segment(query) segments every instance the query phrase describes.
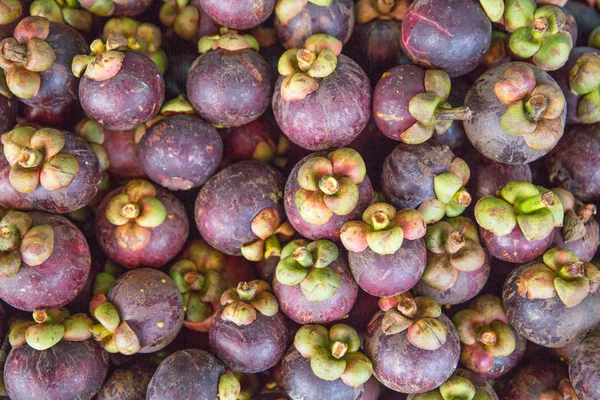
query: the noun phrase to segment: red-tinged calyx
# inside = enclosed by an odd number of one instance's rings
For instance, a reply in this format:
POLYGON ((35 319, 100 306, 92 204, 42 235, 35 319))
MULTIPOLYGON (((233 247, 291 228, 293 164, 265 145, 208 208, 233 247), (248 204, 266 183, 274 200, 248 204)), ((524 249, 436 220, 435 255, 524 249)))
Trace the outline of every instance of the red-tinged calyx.
POLYGON ((404 142, 410 144, 420 144, 430 139, 434 132, 441 134, 445 133, 450 127, 454 120, 469 120, 472 114, 469 108, 464 107, 452 108, 448 101, 448 97, 450 93, 451 85, 450 79, 447 73, 441 70, 426 70, 424 81, 425 92, 417 94, 410 100, 408 108, 409 113, 418 121, 400 135, 400 139, 404 142))
POLYGON ((41 84, 41 79, 39 72, 45 71, 52 66, 56 59, 56 54, 50 45, 45 41, 48 36, 50 28, 50 23, 47 19, 39 17, 27 17, 19 22, 14 31, 14 37, 6 38, 0 42, 0 68, 5 69, 7 85, 11 92, 18 97, 27 99, 35 97, 39 91, 41 84))
POLYGON ((311 368, 314 374, 321 379, 332 381, 340 379, 348 386, 357 387, 365 383, 372 376, 372 365, 369 359, 363 354, 359 352, 361 343, 359 335, 352 327, 342 324, 337 324, 328 329, 320 325, 304 325, 297 332, 294 339, 294 346, 304 358, 310 359, 311 368))
MULTIPOLYGON (((90 306, 90 311, 94 319, 97 323, 89 328, 93 339, 97 341, 107 352, 114 353, 120 353, 126 355, 132 355, 138 353, 141 347, 138 336, 127 322, 122 320, 113 304, 107 301, 106 296, 102 293, 97 293, 92 299, 90 306)), ((164 322, 157 322, 158 327, 164 326, 164 322)))
POLYGON ((258 51, 259 49, 259 45, 255 38, 248 34, 238 34, 237 31, 226 28, 221 28, 221 31, 219 35, 205 36, 200 39, 198 43, 198 52, 204 54, 212 50, 216 50, 221 48, 230 51, 237 51, 251 49, 258 51))
POLYGON ((73 58, 72 67, 72 73, 77 77, 84 75, 88 78, 95 81, 104 81, 113 77, 119 73, 121 69, 125 55, 124 51, 128 50, 128 40, 125 36, 118 34, 112 34, 107 37, 106 43, 99 39, 94 40, 90 46, 91 52, 89 55, 78 55, 73 58))
POLYGON ((405 0, 359 0, 356 4, 356 14, 357 22, 361 24, 365 24, 377 19, 382 20, 391 20, 402 21, 410 3, 409 1, 405 0))
POLYGON ((550 299, 556 297, 568 308, 574 307, 580 303, 591 293, 595 293, 600 285, 600 272, 596 266, 588 262, 580 261, 576 255, 567 249, 553 248, 544 253, 542 262, 531 265, 525 269, 517 282, 517 290, 520 296, 531 300, 540 299, 550 299))
POLYGON ((429 392, 416 394, 411 398, 414 400, 492 400, 494 399, 482 390, 478 390, 470 380, 461 376, 455 375, 451 377, 439 387, 429 392))
POLYGON ((476 297, 471 303, 470 307, 457 313, 452 319, 462 343, 461 360, 465 366, 471 370, 481 373, 486 373, 494 366, 494 357, 504 357, 512 354, 516 346, 516 336, 508 324, 508 318, 503 308, 501 299, 492 295, 484 295, 476 297))
POLYGON ((526 239, 531 241, 544 239, 550 235, 555 227, 563 226, 564 214, 563 207, 559 197, 552 192, 525 181, 511 181, 502 188, 496 196, 487 196, 479 200, 475 207, 475 217, 480 226, 498 236, 508 235, 518 225, 526 239))
POLYGON ((23 10, 21 2, 18 0, 0 0, 0 10, 2 11, 0 14, 0 25, 7 25, 17 21, 23 14, 23 10))
POLYGON ((153 184, 148 181, 135 179, 131 181, 124 186, 120 193, 111 198, 106 208, 105 215, 108 221, 116 227, 114 231, 115 237, 120 247, 132 251, 137 251, 143 249, 149 242, 151 235, 151 229, 160 226, 166 218, 167 214, 166 210, 161 201, 156 198, 157 191, 153 184))
POLYGON ((339 275, 330 265, 338 258, 339 252, 336 244, 328 240, 321 240, 310 242, 303 240, 294 240, 286 245, 281 251, 280 260, 276 268, 275 277, 280 284, 288 286, 299 285, 304 296, 311 302, 323 301, 331 297, 341 286, 339 275))
POLYGON ((366 166, 361 156, 356 150, 349 148, 342 148, 329 153, 327 158, 318 156, 310 158, 300 167, 297 178, 300 188, 295 195, 295 203, 301 216, 305 221, 315 225, 322 225, 328 222, 334 214, 339 215, 347 215, 354 210, 359 200, 359 190, 357 185, 363 181, 366 175, 366 166))
POLYGON ((247 282, 240 282, 237 287, 226 290, 222 295, 220 299, 221 305, 224 307, 221 314, 222 319, 233 323, 239 326, 248 325, 255 321, 258 313, 270 318, 278 313, 279 307, 277 300, 271 291, 270 285, 264 281, 260 280, 254 280, 247 282))
POLYGON ((81 8, 78 1, 71 0, 67 1, 45 0, 34 0, 31 4, 29 11, 31 16, 37 16, 46 18, 52 22, 69 25, 76 30, 89 33, 92 28, 92 14, 88 11, 81 8))
POLYGON ((571 91, 576 94, 582 96, 577 106, 577 117, 584 123, 588 124, 595 123, 600 121, 600 55, 592 52, 581 55, 572 68, 569 74, 569 83, 571 91))
POLYGON ((280 58, 278 64, 278 71, 281 75, 286 77, 283 81, 281 87, 281 96, 284 101, 292 101, 301 100, 319 88, 319 80, 332 74, 335 70, 337 66, 337 58, 341 52, 342 44, 337 38, 324 34, 316 34, 307 39, 302 49, 289 49, 280 58))
POLYGON ((259 239, 241 248, 242 255, 248 260, 257 262, 270 257, 279 255, 281 251, 281 242, 290 240, 296 232, 288 221, 282 221, 279 210, 275 207, 262 209, 253 219, 251 223, 251 230, 259 239))

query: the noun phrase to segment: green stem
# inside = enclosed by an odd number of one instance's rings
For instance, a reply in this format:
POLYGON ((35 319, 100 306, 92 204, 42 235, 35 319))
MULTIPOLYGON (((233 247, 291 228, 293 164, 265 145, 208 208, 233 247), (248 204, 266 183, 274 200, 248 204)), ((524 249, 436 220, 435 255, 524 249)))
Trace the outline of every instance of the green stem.
POLYGON ((439 120, 466 120, 470 119, 472 115, 472 111, 467 107, 446 108, 438 107, 434 115, 434 119, 439 120))

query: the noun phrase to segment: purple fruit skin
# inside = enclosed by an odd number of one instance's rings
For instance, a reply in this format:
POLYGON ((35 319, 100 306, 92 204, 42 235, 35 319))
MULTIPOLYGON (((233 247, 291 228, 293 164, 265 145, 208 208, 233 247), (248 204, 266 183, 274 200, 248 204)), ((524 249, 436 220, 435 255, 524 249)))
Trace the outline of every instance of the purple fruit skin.
POLYGON ((144 170, 153 181, 170 190, 184 190, 204 184, 214 173, 218 168, 222 158, 223 150, 223 143, 215 128, 204 120, 192 116, 178 115, 160 120, 149 128, 141 139, 139 146, 139 154, 144 170))
POLYGON ((511 327, 516 339, 516 345, 514 350, 510 355, 502 357, 493 357, 494 362, 490 370, 484 373, 477 373, 486 379, 497 379, 505 375, 518 365, 525 354, 527 347, 527 339, 520 335, 515 329, 511 327))
POLYGON ((272 14, 275 6, 276 0, 239 0, 234 2, 230 2, 219 0, 200 0, 200 4, 203 10, 217 23, 226 27, 239 30, 249 29, 261 24, 272 14))
POLYGON ((550 360, 537 360, 534 362, 516 369, 507 381, 502 391, 503 399, 520 400, 527 400, 538 399, 543 391, 548 390, 557 390, 561 380, 568 377, 567 367, 561 362, 550 360))
POLYGON ((203 350, 195 349, 179 350, 172 354, 161 363, 149 384, 146 399, 151 400, 186 400, 190 399, 203 400, 215 400, 217 396, 219 379, 226 371, 222 364, 213 356, 203 350))
MULTIPOLYGON (((569 363, 573 356, 576 350, 585 338, 580 339, 582 340, 572 342, 568 345, 564 347, 556 348, 551 349, 553 355, 561 361, 567 363, 569 363)), ((600 334, 600 323, 588 334, 588 337, 592 335, 596 335, 600 334)))
POLYGON ((145 178, 146 174, 142 166, 139 155, 138 144, 135 140, 135 130, 129 130, 119 131, 104 129, 104 141, 102 145, 108 154, 110 161, 108 172, 112 178, 118 181, 124 181, 137 178, 145 178))
POLYGON ((340 249, 340 254, 337 260, 329 265, 338 275, 340 279, 341 287, 327 300, 316 302, 312 302, 307 299, 302 292, 300 285, 287 286, 279 283, 275 277, 273 280, 273 290, 279 302, 280 310, 288 317, 294 321, 301 324, 325 324, 339 320, 351 311, 356 301, 358 294, 358 286, 354 280, 349 269, 344 251, 340 249))
POLYGON ((401 247, 392 255, 381 255, 368 248, 361 252, 348 252, 348 260, 352 274, 361 289, 374 296, 381 297, 389 297, 406 292, 415 286, 419 281, 425 268, 427 252, 423 239, 411 240, 405 239, 401 247))
POLYGON ((301 189, 297 178, 300 167, 309 159, 315 157, 327 157, 328 152, 320 152, 310 154, 297 163, 289 175, 285 188, 285 195, 284 200, 286 215, 296 231, 306 238, 313 240, 324 239, 339 241, 340 231, 343 224, 350 221, 360 219, 365 209, 371 204, 373 197, 373 191, 370 180, 366 174, 363 181, 357 185, 359 192, 359 200, 357 205, 353 211, 349 214, 344 216, 334 214, 328 222, 322 225, 316 225, 309 223, 302 218, 295 203, 295 196, 297 191, 301 189))
POLYGON ((468 272, 464 271, 458 271, 458 276, 456 282, 449 288, 445 290, 438 290, 430 287, 421 281, 415 286, 415 290, 419 295, 424 296, 431 297, 439 303, 445 305, 455 305, 463 303, 475 297, 483 288, 487 282, 491 270, 490 263, 490 257, 489 252, 485 251, 486 256, 484 264, 477 270, 468 272))
POLYGON ((144 268, 127 272, 119 277, 110 288, 107 298, 116 308, 122 321, 126 321, 137 335, 141 345, 140 353, 151 353, 162 349, 174 340, 181 328, 184 315, 182 296, 170 278, 162 272, 154 269, 144 268), (156 324, 163 322, 161 328, 156 324))
POLYGON ((283 357, 281 363, 281 377, 279 383, 292 399, 316 399, 339 400, 357 400, 366 398, 367 394, 365 384, 355 388, 347 385, 339 378, 333 381, 329 381, 321 379, 314 374, 310 365, 310 359, 305 358, 292 346, 283 357))
POLYGON ((140 363, 118 369, 111 374, 104 383, 97 394, 94 400, 126 400, 145 399, 148 385, 156 369, 154 364, 142 364, 140 363))
POLYGON ((342 54, 338 58, 336 69, 332 74, 324 78, 319 79, 319 88, 301 100, 285 101, 281 98, 281 85, 285 77, 281 75, 275 84, 272 103, 274 115, 280 128, 292 142, 308 150, 315 151, 343 147, 349 144, 360 134, 367 124, 370 117, 371 95, 371 87, 368 77, 358 64, 348 57, 342 54))
POLYGON ((268 107, 273 88, 272 72, 269 66, 259 53, 251 49, 232 51, 221 49, 217 49, 204 54, 197 58, 190 68, 187 79, 186 88, 188 98, 197 114, 212 123, 224 126, 240 126, 255 120, 263 114, 268 107))
POLYGON ((567 248, 577 255, 580 260, 585 261, 591 261, 596 253, 598 249, 600 241, 600 231, 598 223, 593 216, 585 225, 587 234, 584 237, 567 243, 565 243, 561 228, 556 228, 552 247, 567 248))
POLYGON ((418 145, 399 144, 389 156, 385 159, 382 172, 381 183, 383 193, 388 202, 399 209, 418 207, 423 201, 435 197, 433 184, 435 176, 444 173, 449 172, 451 163, 455 156, 453 152, 446 146, 436 146, 426 142, 418 145))
POLYGON ((52 253, 46 261, 38 266, 32 267, 23 262, 17 274, 12 277, 0 278, 0 297, 6 302, 16 308, 27 311, 33 311, 38 308, 45 308, 49 309, 61 307, 67 304, 77 296, 85 284, 90 270, 91 260, 90 251, 84 236, 77 227, 64 217, 40 212, 29 213, 33 221, 32 227, 48 224, 52 227, 54 234, 54 248, 52 253))
POLYGON ((582 202, 600 200, 600 123, 568 127, 565 140, 561 140, 554 150, 546 158, 546 165, 552 183, 568 190, 582 202))
POLYGON ((252 243, 259 239, 251 230, 251 223, 254 218, 262 209, 275 207, 279 210, 280 216, 285 217, 281 200, 283 193, 283 176, 273 168, 258 161, 241 161, 230 166, 213 176, 201 189, 195 202, 195 221, 201 235, 211 246, 220 251, 229 255, 241 256, 241 246, 252 243))
MULTIPOLYGON (((474 385, 476 389, 480 389, 488 395, 490 400, 498 400, 498 396, 491 385, 487 380, 480 375, 466 369, 461 368, 457 368, 453 376, 458 376, 466 378, 474 385)), ((412 394, 407 397, 407 400, 413 400, 416 395, 412 394)))
MULTIPOLYGON (((462 121, 458 120, 453 122, 448 130, 442 134, 434 133, 430 140, 432 144, 448 146, 451 150, 455 152, 462 149, 468 142, 462 121)), ((454 107, 458 107, 463 106, 466 95, 471 86, 470 81, 466 78, 458 78, 451 81, 451 90, 448 99, 449 104, 454 107)), ((467 156, 466 161, 470 164, 467 156)))
POLYGON ((411 4, 403 19, 401 34, 401 43, 405 53, 411 58, 414 63, 429 68, 445 70, 450 77, 458 77, 471 71, 479 65, 491 44, 492 30, 491 22, 477 2, 472 0, 417 0, 411 4))
POLYGON ((382 330, 382 323, 384 312, 379 311, 372 319, 367 329, 365 337, 365 348, 366 354, 373 363, 373 372, 376 378, 386 386, 394 390, 405 393, 419 393, 432 390, 447 380, 454 372, 459 362, 460 350, 460 343, 457 332, 449 319, 443 313, 437 320, 447 327, 447 339, 445 344, 437 350, 423 350, 411 345, 406 336, 406 331, 392 335, 385 335, 382 330))
POLYGON ((13 96, 7 97, 0 94, 0 132, 6 132, 10 130, 15 126, 18 109, 19 102, 16 97, 13 96))
POLYGON ((504 285, 502 297, 504 309, 512 326, 523 336, 529 340, 542 346, 552 348, 563 347, 572 342, 579 340, 600 323, 600 293, 590 293, 580 304, 567 309, 558 296, 548 299, 529 299, 521 297, 518 292, 517 285, 519 279, 530 264, 525 264, 511 272, 504 285))
POLYGON ((592 400, 600 398, 600 335, 589 335, 575 351, 569 365, 569 376, 576 393, 580 400, 592 400))
POLYGON ((590 7, 588 2, 567 1, 563 8, 563 11, 567 11, 574 18, 578 33, 577 38, 577 45, 582 46, 587 45, 587 41, 593 29, 599 25, 600 25, 600 16, 595 8, 590 7))
POLYGON ((165 87, 163 78, 156 64, 148 58, 138 53, 131 51, 126 51, 120 71, 113 77, 103 81, 94 81, 84 75, 80 78, 79 93, 82 107, 88 116, 106 128, 114 130, 128 130, 148 121, 154 117, 159 111, 164 99, 165 87))
POLYGON ((539 257, 552 246, 555 230, 545 239, 534 241, 530 241, 526 239, 518 225, 517 224, 511 233, 503 236, 497 236, 491 232, 479 227, 479 233, 480 237, 485 246, 492 256, 501 260, 513 263, 523 263, 531 261, 539 257))
POLYGON ((35 96, 29 99, 20 99, 23 103, 32 107, 59 109, 69 105, 78 99, 77 89, 78 87, 78 79, 72 74, 71 65, 74 56, 88 53, 89 49, 84 38, 74 29, 64 24, 50 22, 50 29, 48 37, 45 41, 51 46, 55 53, 56 59, 54 63, 45 71, 40 72, 41 84, 39 91, 35 96))
POLYGON ((244 373, 256 373, 264 371, 274 366, 281 358, 287 349, 289 337, 284 315, 280 312, 271 317, 265 316, 256 310, 257 319, 250 324, 238 326, 234 323, 221 318, 223 307, 217 313, 211 326, 209 333, 210 346, 215 350, 217 356, 225 365, 228 369, 244 373))
POLYGON ((8 209, 25 210, 31 210, 35 208, 30 202, 24 194, 15 190, 10 183, 9 179, 9 175, 11 167, 4 155, 2 143, 0 146, 0 206, 8 209))
POLYGON ((161 225, 151 229, 151 238, 148 244, 144 248, 134 251, 128 250, 119 246, 115 236, 116 225, 111 224, 106 217, 106 208, 110 200, 116 195, 123 192, 124 186, 110 192, 100 204, 96 213, 96 236, 101 247, 108 257, 115 262, 127 268, 134 269, 142 266, 158 268, 163 266, 176 256, 183 247, 187 239, 189 231, 189 221, 184 206, 171 192, 161 188, 157 188, 157 198, 166 207, 167 217, 161 225))
POLYGON ((109 355, 97 343, 92 340, 70 342, 62 340, 48 350, 39 351, 25 345, 12 349, 8 356, 4 369, 4 383, 10 398, 16 400, 46 399, 50 400, 59 399, 69 399, 88 400, 92 399, 101 386, 108 372, 109 364, 109 355))
MULTIPOLYGON (((534 150, 529 148, 522 137, 507 134, 502 128, 500 122, 507 105, 502 103, 494 93, 494 85, 503 78, 504 72, 510 67, 518 65, 528 65, 534 72, 537 84, 548 84, 559 88, 555 81, 546 72, 531 64, 516 62, 510 62, 493 68, 481 75, 468 92, 465 99, 465 104, 473 113, 472 118, 463 122, 465 130, 469 139, 475 148, 486 157, 494 161, 509 164, 525 164, 536 160, 547 154, 555 146, 542 150, 534 150)), ((562 126, 564 127, 566 116, 566 106, 559 118, 562 126)), ((560 139, 563 133, 563 129, 559 132, 554 133, 560 139)))
POLYGON ((308 2, 302 11, 288 22, 286 25, 282 25, 280 20, 275 15, 274 26, 277 34, 281 43, 286 49, 302 47, 306 39, 315 34, 324 33, 335 37, 344 43, 348 42, 352 34, 355 23, 355 17, 354 2, 351 0, 333 0, 330 6, 319 6, 308 2))
POLYGON ((73 133, 63 131, 65 139, 65 144, 61 152, 67 154, 71 154, 77 159, 79 167, 79 173, 67 187, 62 189, 50 191, 43 188, 41 184, 32 192, 25 195, 28 201, 36 208, 43 211, 55 213, 66 213, 80 209, 92 201, 98 192, 99 185, 101 180, 101 174, 98 160, 94 152, 88 143, 79 137, 72 134, 73 133))
POLYGON ((409 113, 409 102, 416 94, 425 93, 424 79, 425 77, 425 70, 415 65, 399 65, 386 72, 377 83, 373 96, 373 114, 378 127, 387 136, 395 140, 400 140, 401 134, 418 121, 409 113))
POLYGON ((119 16, 127 16, 131 17, 140 15, 149 8, 152 3, 152 0, 130 0, 125 2, 114 2, 115 7, 114 12, 112 16, 116 17, 119 16))

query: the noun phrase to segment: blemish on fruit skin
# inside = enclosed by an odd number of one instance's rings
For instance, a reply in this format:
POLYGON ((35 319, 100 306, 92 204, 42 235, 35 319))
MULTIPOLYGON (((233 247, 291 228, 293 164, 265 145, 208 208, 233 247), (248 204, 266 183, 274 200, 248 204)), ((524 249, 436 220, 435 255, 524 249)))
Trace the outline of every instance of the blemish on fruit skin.
POLYGON ((389 120, 398 121, 403 121, 404 119, 403 117, 399 117, 394 115, 387 115, 382 113, 382 112, 379 111, 375 113, 377 117, 384 120, 385 121, 391 121, 389 120))
POLYGON ((160 321, 156 323, 158 324, 157 325, 159 328, 163 328, 164 326, 164 322, 160 321))
POLYGON ((167 282, 166 279, 162 278, 164 279, 161 279, 162 284, 163 283, 166 283, 167 282))

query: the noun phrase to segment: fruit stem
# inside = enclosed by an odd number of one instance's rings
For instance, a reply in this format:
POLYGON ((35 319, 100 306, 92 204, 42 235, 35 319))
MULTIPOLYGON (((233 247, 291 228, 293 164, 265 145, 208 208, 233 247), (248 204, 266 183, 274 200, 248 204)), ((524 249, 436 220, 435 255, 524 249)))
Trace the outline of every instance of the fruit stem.
POLYGON ((558 276, 568 281, 573 279, 585 277, 585 271, 584 264, 582 261, 578 261, 562 267, 558 272, 558 276))
POLYGON ((44 157, 42 153, 34 149, 30 148, 23 148, 19 157, 18 161, 19 165, 25 168, 29 168, 36 167, 43 163, 44 157))
POLYGON ((397 309, 404 317, 408 318, 412 318, 416 315, 417 311, 417 306, 415 300, 410 295, 406 296, 402 295, 402 297, 397 305, 397 309))
POLYGON ((183 276, 185 282, 189 285, 191 289, 196 290, 201 290, 204 283, 206 279, 204 276, 196 272, 191 271, 186 273, 185 272, 184 278, 183 276))
POLYGON ((373 229, 376 231, 379 231, 385 229, 389 226, 390 222, 389 218, 386 213, 381 211, 377 211, 371 217, 373 229))
POLYGON ((538 17, 533 21, 532 25, 532 29, 534 37, 536 37, 536 34, 540 35, 545 33, 549 26, 549 24, 548 20, 544 17, 538 17))
POLYGON ((292 258, 301 265, 305 267, 311 266, 312 265, 314 261, 313 260, 312 254, 308 251, 306 247, 302 246, 296 249, 292 254, 292 258))
POLYGON ((497 337, 494 331, 489 328, 485 327, 487 328, 482 328, 478 333, 478 341, 485 345, 491 346, 495 344, 496 344, 497 338, 497 337))
POLYGON ((515 202, 514 207, 518 213, 527 214, 531 213, 544 208, 548 208, 554 206, 554 200, 552 192, 547 192, 524 199, 520 199, 515 202))
POLYGON ((336 178, 333 177, 328 175, 321 178, 319 182, 319 187, 322 192, 328 195, 332 195, 336 194, 339 189, 339 184, 336 178))
POLYGON ((592 216, 596 214, 597 210, 596 206, 592 204, 586 204, 582 206, 581 206, 579 210, 578 211, 579 216, 583 219, 583 223, 587 223, 590 219, 592 216))
POLYGON ((537 122, 541 118, 543 114, 546 110, 548 106, 548 100, 545 96, 541 95, 534 95, 525 103, 526 117, 531 121, 537 122))
POLYGON ((255 284, 251 282, 240 282, 237 287, 237 291, 239 296, 241 300, 245 300, 247 301, 251 300, 256 296, 257 288, 256 284, 255 284))
POLYGON ((130 219, 136 218, 139 216, 140 212, 140 207, 136 204, 132 203, 128 203, 121 208, 120 213, 123 217, 130 219))
POLYGON ((469 120, 472 115, 472 111, 467 107, 445 108, 439 107, 436 111, 434 117, 437 120, 469 120))
POLYGON ((1 50, 2 56, 8 60, 19 64, 23 64, 27 61, 28 57, 28 53, 27 46, 13 41, 6 41, 1 50))
POLYGON ((446 253, 450 254, 454 254, 464 247, 466 243, 463 235, 459 232, 452 232, 445 241, 444 246, 446 253))
POLYGON ((346 343, 339 341, 335 341, 331 346, 331 352, 333 356, 337 359, 339 359, 343 357, 346 353, 348 349, 348 345, 346 343))
POLYGON ((388 14, 391 12, 395 5, 395 0, 378 0, 377 3, 377 8, 380 14, 388 14))
POLYGON ((0 227, 0 252, 6 252, 14 250, 19 246, 19 239, 18 235, 14 232, 7 226, 2 226, 4 227, 0 227))

